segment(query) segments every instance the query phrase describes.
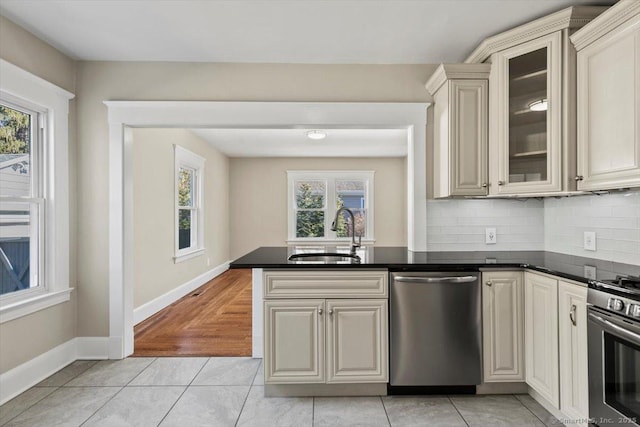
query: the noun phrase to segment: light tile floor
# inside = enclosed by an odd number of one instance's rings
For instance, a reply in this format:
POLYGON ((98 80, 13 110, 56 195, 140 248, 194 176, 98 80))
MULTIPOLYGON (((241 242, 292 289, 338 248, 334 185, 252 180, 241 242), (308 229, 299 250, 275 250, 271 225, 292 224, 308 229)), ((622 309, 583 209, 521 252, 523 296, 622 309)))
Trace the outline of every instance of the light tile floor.
POLYGON ((131 358, 120 361, 77 361, 0 407, 0 426, 104 426, 108 427, 181 426, 214 426, 290 426, 294 427, 313 426, 536 426, 559 426, 560 422, 527 395, 453 396, 398 396, 334 398, 264 398, 261 359, 241 358, 186 358, 131 358))

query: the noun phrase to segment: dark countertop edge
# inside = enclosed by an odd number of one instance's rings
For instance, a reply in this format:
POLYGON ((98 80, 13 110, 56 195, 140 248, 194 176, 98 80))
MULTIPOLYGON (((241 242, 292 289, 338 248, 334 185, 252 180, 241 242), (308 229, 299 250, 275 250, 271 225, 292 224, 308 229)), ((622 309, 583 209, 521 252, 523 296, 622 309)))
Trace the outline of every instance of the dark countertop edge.
POLYGON ((591 279, 562 272, 553 270, 547 268, 525 263, 498 263, 494 264, 480 263, 472 263, 422 264, 410 263, 405 264, 399 263, 363 264, 268 264, 239 264, 231 262, 230 269, 245 269, 252 268, 275 269, 328 269, 332 270, 345 269, 387 269, 391 272, 396 271, 438 271, 449 270, 453 271, 489 269, 527 269, 559 277, 581 283, 588 284, 591 279))

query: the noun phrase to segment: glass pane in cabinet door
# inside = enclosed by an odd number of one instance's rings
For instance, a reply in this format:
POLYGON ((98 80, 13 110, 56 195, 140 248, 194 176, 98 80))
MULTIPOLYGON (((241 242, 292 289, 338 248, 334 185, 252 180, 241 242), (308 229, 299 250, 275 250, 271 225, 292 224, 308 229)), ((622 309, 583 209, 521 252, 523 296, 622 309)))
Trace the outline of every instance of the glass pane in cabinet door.
POLYGON ((547 57, 547 48, 542 48, 514 58, 509 59, 509 183, 537 181, 547 181, 547 72, 548 68, 547 57))

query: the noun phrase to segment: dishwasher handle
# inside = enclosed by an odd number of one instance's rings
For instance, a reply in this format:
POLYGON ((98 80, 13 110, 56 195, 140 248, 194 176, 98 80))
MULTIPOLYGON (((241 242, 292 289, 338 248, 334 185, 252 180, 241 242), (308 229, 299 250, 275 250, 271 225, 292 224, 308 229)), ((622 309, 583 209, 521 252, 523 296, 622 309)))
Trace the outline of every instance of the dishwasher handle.
POLYGON ((469 276, 459 276, 437 277, 408 276, 394 276, 392 280, 399 282, 429 283, 466 283, 473 282, 478 280, 477 276, 467 275, 469 276))

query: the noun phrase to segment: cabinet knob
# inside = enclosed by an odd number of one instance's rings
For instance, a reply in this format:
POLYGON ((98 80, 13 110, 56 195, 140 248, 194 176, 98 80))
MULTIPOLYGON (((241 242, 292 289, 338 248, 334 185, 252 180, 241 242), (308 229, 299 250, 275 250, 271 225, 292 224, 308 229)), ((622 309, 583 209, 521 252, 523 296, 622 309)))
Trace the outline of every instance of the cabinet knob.
POLYGON ((318 311, 319 316, 320 315, 323 315, 323 310, 321 307, 318 311))
POLYGON ((486 284, 486 285, 490 287, 491 285, 492 287, 492 282, 491 281, 487 281, 486 284))
POLYGON ((498 184, 499 186, 503 186, 505 183, 504 181, 500 180, 499 179, 498 184))
POLYGON ((571 322, 573 326, 575 326, 577 325, 576 316, 576 312, 577 308, 575 304, 571 304, 571 309, 569 313, 569 317, 571 322))
POLYGON ((488 183, 484 182, 486 183, 482 183, 481 185, 483 188, 487 188, 488 187, 488 183))
POLYGON ((329 309, 328 313, 330 314, 328 315, 333 315, 333 309, 329 309))
POLYGON ((574 181, 581 181, 585 178, 581 175, 577 175, 574 179, 576 180, 574 181))

